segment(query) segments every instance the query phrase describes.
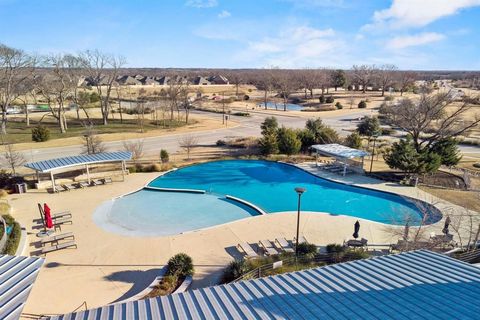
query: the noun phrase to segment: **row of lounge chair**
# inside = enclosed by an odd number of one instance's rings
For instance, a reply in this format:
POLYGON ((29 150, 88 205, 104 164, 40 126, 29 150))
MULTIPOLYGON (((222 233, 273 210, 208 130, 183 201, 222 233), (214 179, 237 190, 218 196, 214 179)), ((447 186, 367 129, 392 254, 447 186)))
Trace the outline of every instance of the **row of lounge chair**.
MULTIPOLYGON (((270 256, 279 254, 280 252, 284 252, 291 253, 295 252, 294 248, 284 237, 280 237, 275 239, 275 241, 265 240, 260 240, 258 244, 262 250, 264 254, 270 256)), ((254 258, 259 257, 259 255, 248 242, 240 242, 236 247, 243 252, 247 258, 254 258)), ((299 243, 308 243, 304 236, 299 236, 299 243)), ((296 242, 294 237, 293 243, 296 242)))
POLYGON ((113 182, 111 178, 100 178, 102 179, 97 179, 91 180, 91 182, 90 183, 86 181, 81 181, 76 183, 72 183, 57 185, 55 186, 56 192, 60 192, 67 191, 84 188, 94 186, 103 185, 108 184, 113 182))
MULTIPOLYGON (((67 233, 58 234, 51 236, 43 238, 40 241, 41 249, 40 253, 44 255, 50 252, 73 247, 77 249, 77 245, 75 242, 75 237, 73 232, 65 232, 67 233)), ((50 218, 52 219, 53 227, 54 231, 61 230, 62 226, 66 224, 73 224, 72 218, 72 214, 68 211, 56 213, 50 213, 50 218)), ((41 220, 43 225, 46 230, 47 228, 47 216, 45 212, 50 210, 45 203, 43 207, 39 202, 38 206, 42 218, 41 220)))
POLYGON ((317 166, 322 169, 330 172, 339 174, 343 174, 344 170, 345 170, 345 174, 349 174, 355 172, 350 169, 347 168, 346 170, 344 169, 344 165, 343 163, 335 162, 331 162, 333 163, 328 163, 324 164, 322 163, 317 166))

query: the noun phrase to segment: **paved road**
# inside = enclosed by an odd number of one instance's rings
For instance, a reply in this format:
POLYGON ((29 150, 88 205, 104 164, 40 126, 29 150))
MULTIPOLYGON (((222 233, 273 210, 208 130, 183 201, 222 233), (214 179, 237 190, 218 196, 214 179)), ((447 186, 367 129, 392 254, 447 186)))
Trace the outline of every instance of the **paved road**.
MULTIPOLYGON (((231 119, 240 124, 235 127, 219 129, 194 133, 198 138, 200 145, 214 145, 217 140, 248 136, 260 136, 260 125, 268 115, 264 113, 251 112, 251 117, 241 117, 231 116, 231 119)), ((75 145, 71 146, 35 149, 23 152, 27 161, 38 161, 61 157, 76 155, 82 153, 83 149, 81 145, 75 145)), ((181 133, 165 136, 144 138, 144 151, 145 155, 157 155, 160 149, 165 149, 170 153, 174 153, 180 149, 179 144, 179 139, 188 133, 181 133)), ((350 130, 356 127, 359 118, 372 113, 370 109, 356 111, 347 115, 335 116, 327 116, 321 117, 324 123, 334 128, 340 135, 344 136, 348 134, 350 130)), ((306 120, 305 118, 285 114, 274 114, 280 125, 284 125, 292 128, 303 128, 306 120)), ((123 141, 104 142, 108 151, 123 150, 123 141)), ((480 148, 473 146, 460 146, 462 153, 467 153, 471 156, 480 155, 480 148)), ((210 113, 199 111, 195 111, 191 113, 205 115, 214 118, 221 119, 221 114, 210 113)))
MULTIPOLYGON (((237 137, 252 136, 260 136, 260 125, 268 114, 251 112, 251 117, 241 117, 231 116, 231 119, 239 124, 238 126, 195 133, 199 140, 199 145, 214 145, 217 140, 237 137)), ((83 150, 82 145, 72 145, 74 146, 57 147, 28 150, 23 152, 27 161, 38 161, 61 157, 76 155, 80 154, 83 150)), ((165 136, 144 138, 144 151, 145 155, 149 155, 158 154, 160 149, 165 149, 171 153, 173 153, 179 150, 179 139, 188 133, 181 133, 165 136)), ((345 129, 356 127, 356 122, 349 119, 357 119, 372 112, 368 110, 362 110, 349 115, 323 118, 324 123, 335 128, 343 135, 347 134, 345 129)), ((274 114, 280 125, 284 125, 292 128, 303 128, 307 119, 290 115, 274 114)), ((123 150, 123 141, 104 142, 108 151, 123 150)), ((221 119, 222 114, 209 113, 198 111, 192 113, 205 115, 214 118, 221 119)), ((133 141, 139 139, 132 139, 133 141)))

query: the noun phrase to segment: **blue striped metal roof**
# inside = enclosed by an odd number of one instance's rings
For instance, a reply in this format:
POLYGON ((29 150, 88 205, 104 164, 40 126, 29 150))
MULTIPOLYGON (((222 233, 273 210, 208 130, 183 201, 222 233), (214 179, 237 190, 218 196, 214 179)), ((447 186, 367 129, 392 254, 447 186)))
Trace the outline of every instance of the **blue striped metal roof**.
POLYGON ((30 291, 44 260, 40 258, 31 257, 0 255, 0 319, 19 319, 21 313, 30 291))
POLYGON ((53 170, 69 167, 77 166, 81 165, 99 163, 109 162, 124 161, 129 160, 133 157, 131 152, 103 152, 105 153, 90 154, 58 158, 43 161, 35 162, 28 163, 23 166, 41 172, 49 172, 53 170))
POLYGON ((480 314, 480 269, 446 256, 428 251, 418 251, 356 261, 246 281, 210 287, 167 296, 110 305, 99 308, 52 318, 51 319, 87 320, 94 319, 346 319, 478 319, 480 314))

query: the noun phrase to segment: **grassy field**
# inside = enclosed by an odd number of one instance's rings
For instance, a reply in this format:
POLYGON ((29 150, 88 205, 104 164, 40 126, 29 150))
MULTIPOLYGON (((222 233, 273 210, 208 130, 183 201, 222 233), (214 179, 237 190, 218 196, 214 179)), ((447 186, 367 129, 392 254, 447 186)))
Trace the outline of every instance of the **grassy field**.
MULTIPOLYGON (((142 132, 142 127, 137 119, 123 119, 122 123, 116 116, 116 119, 110 119, 108 125, 103 125, 101 119, 91 119, 98 134, 135 132, 138 133, 142 132)), ((5 140, 11 143, 19 143, 32 142, 31 129, 39 124, 37 120, 31 120, 30 127, 26 127, 25 122, 18 119, 11 118, 7 125, 7 133, 5 140)), ((41 121, 42 126, 47 127, 50 131, 50 140, 82 136, 85 131, 86 119, 68 119, 68 131, 62 134, 59 129, 58 124, 52 121, 41 121)), ((147 118, 143 122, 143 133, 152 130, 177 128, 186 125, 184 121, 170 120, 156 122, 147 118)), ((188 124, 194 124, 195 120, 191 120, 188 124)))

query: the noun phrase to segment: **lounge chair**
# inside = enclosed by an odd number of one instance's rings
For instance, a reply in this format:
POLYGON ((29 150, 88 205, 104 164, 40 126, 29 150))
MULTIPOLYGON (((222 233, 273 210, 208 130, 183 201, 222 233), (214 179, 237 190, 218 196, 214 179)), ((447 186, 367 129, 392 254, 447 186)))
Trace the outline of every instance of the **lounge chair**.
POLYGON ((48 243, 52 243, 56 242, 57 244, 60 240, 64 240, 70 238, 72 238, 74 241, 75 237, 74 234, 72 232, 68 232, 68 233, 61 234, 46 238, 43 238, 41 241, 42 246, 48 243))
POLYGON ((101 182, 103 181, 99 179, 95 179, 91 181, 91 185, 94 186, 102 185, 105 183, 101 182))
POLYGON ((348 247, 363 247, 367 245, 368 240, 363 238, 359 240, 355 239, 352 239, 345 242, 344 245, 348 247))
MULTIPOLYGON (((308 243, 307 239, 302 235, 300 235, 298 241, 299 244, 304 243, 308 243)), ((293 238, 293 242, 295 245, 296 241, 296 237, 293 238)))
POLYGON ((46 247, 42 248, 41 253, 44 254, 55 251, 59 250, 73 247, 78 248, 76 243, 74 241, 70 241, 68 242, 67 242, 59 244, 46 247))
POLYGON ((68 191, 76 189, 76 187, 72 184, 63 184, 62 186, 68 191))
POLYGON ((245 242, 240 242, 237 247, 243 251, 246 254, 247 258, 253 258, 258 257, 258 255, 254 250, 249 244, 245 242))
POLYGON ((278 247, 285 252, 294 252, 294 249, 293 249, 285 238, 276 238, 275 241, 276 244, 278 244, 278 247))
POLYGON ((83 181, 79 182, 80 189, 81 188, 85 188, 90 186, 90 184, 86 181, 83 181))
POLYGON ((101 179, 102 180, 104 184, 112 183, 112 181, 113 183, 112 178, 109 177, 101 179))
POLYGON ((270 255, 276 255, 280 253, 276 250, 270 240, 261 240, 260 239, 259 244, 264 250, 265 254, 270 255))
POLYGON ((58 192, 56 193, 60 192, 67 191, 67 189, 61 185, 55 185, 55 192, 58 192))

